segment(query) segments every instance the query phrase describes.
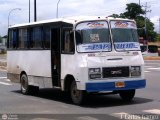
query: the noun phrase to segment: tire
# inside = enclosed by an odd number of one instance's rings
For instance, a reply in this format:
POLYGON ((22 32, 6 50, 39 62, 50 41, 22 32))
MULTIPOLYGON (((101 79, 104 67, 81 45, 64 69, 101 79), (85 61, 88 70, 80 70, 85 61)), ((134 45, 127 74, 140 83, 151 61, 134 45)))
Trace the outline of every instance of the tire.
POLYGON ((26 95, 30 93, 30 89, 32 88, 28 85, 28 78, 26 74, 22 74, 20 78, 21 86, 21 90, 22 94, 26 95))
POLYGON ((75 81, 72 81, 70 89, 70 93, 71 97, 73 103, 77 105, 82 105, 84 102, 85 95, 85 91, 79 90, 77 90, 77 86, 75 81))
POLYGON ((28 83, 28 78, 26 74, 22 74, 20 78, 21 84, 21 90, 22 94, 27 95, 31 94, 34 95, 38 94, 39 88, 35 86, 30 86, 28 83))
POLYGON ((135 94, 135 90, 121 90, 123 91, 119 91, 119 94, 122 99, 123 100, 127 102, 133 101, 131 100, 134 98, 135 94))

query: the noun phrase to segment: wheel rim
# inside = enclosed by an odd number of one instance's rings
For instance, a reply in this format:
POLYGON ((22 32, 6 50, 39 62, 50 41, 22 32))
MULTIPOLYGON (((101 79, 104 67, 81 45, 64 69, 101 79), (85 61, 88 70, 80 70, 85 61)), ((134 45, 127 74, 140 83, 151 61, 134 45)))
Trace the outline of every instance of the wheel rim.
POLYGON ((25 92, 27 89, 28 85, 26 76, 22 75, 21 80, 21 87, 23 92, 25 92))

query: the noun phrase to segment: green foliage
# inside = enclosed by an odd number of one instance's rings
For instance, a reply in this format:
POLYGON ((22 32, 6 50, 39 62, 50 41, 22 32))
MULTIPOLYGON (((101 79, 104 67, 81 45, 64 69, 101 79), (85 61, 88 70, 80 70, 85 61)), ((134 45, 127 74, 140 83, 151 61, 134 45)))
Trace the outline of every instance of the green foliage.
POLYGON ((156 40, 160 42, 160 34, 157 34, 156 39, 156 40))
POLYGON ((158 33, 154 32, 154 25, 147 17, 146 20, 146 30, 147 30, 145 34, 145 17, 143 17, 145 13, 145 12, 140 5, 139 5, 135 3, 131 3, 129 4, 125 4, 127 5, 126 10, 125 12, 120 14, 121 15, 114 14, 110 16, 114 16, 112 17, 117 16, 123 18, 135 19, 133 20, 135 20, 137 24, 138 32, 139 36, 149 40, 150 41, 155 41, 156 39, 157 34, 158 33))
POLYGON ((108 17, 111 17, 117 18, 121 17, 117 14, 113 14, 108 17))
POLYGON ((145 14, 145 12, 141 7, 141 6, 135 3, 131 3, 129 4, 125 4, 127 5, 126 12, 122 13, 121 16, 124 17, 131 19, 136 19, 138 15, 139 17, 141 14, 145 14))
POLYGON ((0 44, 2 41, 2 37, 0 35, 0 44))

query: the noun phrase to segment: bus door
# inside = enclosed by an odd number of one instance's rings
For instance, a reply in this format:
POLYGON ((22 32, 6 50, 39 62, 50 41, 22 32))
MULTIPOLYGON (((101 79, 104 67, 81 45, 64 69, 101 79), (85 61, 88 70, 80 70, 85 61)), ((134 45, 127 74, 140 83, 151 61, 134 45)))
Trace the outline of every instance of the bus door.
POLYGON ((52 29, 51 30, 51 64, 52 78, 52 82, 53 86, 59 86, 59 88, 61 84, 60 83, 60 73, 61 69, 60 71, 61 66, 59 65, 61 65, 60 62, 61 64, 60 60, 61 62, 60 58, 61 60, 60 55, 60 37, 61 39, 60 34, 60 28, 54 28, 52 29))

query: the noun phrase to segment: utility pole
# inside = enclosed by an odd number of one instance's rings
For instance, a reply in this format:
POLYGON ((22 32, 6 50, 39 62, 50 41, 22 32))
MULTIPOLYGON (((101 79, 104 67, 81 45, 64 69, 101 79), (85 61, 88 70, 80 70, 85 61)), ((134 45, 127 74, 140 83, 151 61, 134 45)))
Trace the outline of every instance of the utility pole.
POLYGON ((139 6, 140 4, 140 0, 139 1, 139 6))
POLYGON ((36 4, 36 0, 34 0, 34 22, 38 21, 37 20, 37 11, 36 4))
POLYGON ((58 12, 59 6, 59 4, 60 0, 58 0, 57 5, 57 7, 56 18, 58 18, 58 14, 59 10, 58 12))
POLYGON ((29 1, 29 24, 30 22, 30 0, 29 1))
POLYGON ((15 9, 11 9, 8 15, 8 29, 10 25, 9 20, 10 22, 10 15, 13 11, 17 10, 21 10, 21 8, 13 8, 15 9))
POLYGON ((146 10, 151 7, 147 5, 147 1, 145 5, 146 6, 141 6, 144 7, 145 7, 145 28, 144 26, 146 39, 147 41, 148 39, 147 26, 147 12, 151 12, 151 10, 146 10))
POLYGON ((159 20, 159 35, 160 33, 160 16, 158 22, 159 20))

